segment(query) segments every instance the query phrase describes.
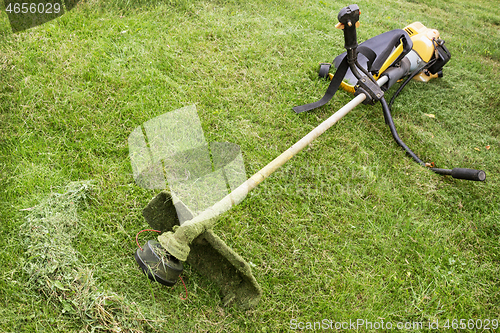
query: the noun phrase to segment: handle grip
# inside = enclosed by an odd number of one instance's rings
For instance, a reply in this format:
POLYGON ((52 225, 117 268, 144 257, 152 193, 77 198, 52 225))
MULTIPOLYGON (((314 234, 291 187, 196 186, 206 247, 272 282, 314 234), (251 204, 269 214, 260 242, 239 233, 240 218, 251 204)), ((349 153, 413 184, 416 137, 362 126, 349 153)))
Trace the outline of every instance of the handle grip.
POLYGON ((358 5, 354 4, 349 6, 348 6, 341 9, 338 15, 338 20, 341 25, 344 32, 345 48, 348 50, 354 49, 358 47, 356 29, 359 19, 360 11, 358 5))
POLYGON ((479 170, 464 168, 453 168, 451 172, 451 176, 454 178, 458 179, 462 179, 476 181, 483 181, 486 179, 486 175, 484 171, 483 170, 479 170))
POLYGON ((478 170, 465 168, 443 169, 433 168, 429 168, 434 172, 443 175, 450 175, 454 178, 458 179, 462 179, 476 181, 484 181, 486 177, 486 173, 482 170, 478 170))

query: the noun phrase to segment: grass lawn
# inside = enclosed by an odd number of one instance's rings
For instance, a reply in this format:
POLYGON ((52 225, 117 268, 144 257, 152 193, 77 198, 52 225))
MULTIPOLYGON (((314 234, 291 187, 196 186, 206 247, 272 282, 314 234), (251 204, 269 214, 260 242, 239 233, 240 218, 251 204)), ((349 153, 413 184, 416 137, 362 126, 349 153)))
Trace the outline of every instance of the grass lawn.
MULTIPOLYGON (((231 142, 241 146, 248 176, 253 174, 353 98, 342 90, 324 108, 297 115, 290 108, 321 98, 329 83, 317 79, 317 65, 343 52, 343 33, 335 28, 338 10, 350 3, 332 0, 230 1, 187 0, 146 1, 88 0, 56 20, 13 35, 5 12, 0 13, 0 332, 254 332, 307 331, 307 322, 372 322, 357 327, 359 332, 376 331, 376 323, 438 323, 441 329, 452 329, 453 319, 480 320, 492 329, 500 318, 500 110, 500 7, 492 0, 414 0, 358 1, 361 13, 358 41, 419 21, 439 31, 452 55, 442 78, 425 83, 410 82, 393 106, 393 117, 403 140, 425 161, 444 168, 465 167, 486 170, 486 182, 469 182, 436 175, 417 165, 394 143, 379 106, 361 105, 260 185, 240 204, 222 216, 213 230, 249 263, 264 295, 257 308, 246 311, 224 307, 214 284, 186 265, 183 275, 189 295, 185 301, 182 283, 170 288, 148 282, 133 259, 136 232, 148 227, 140 211, 157 192, 135 186, 129 159, 127 139, 132 130, 153 117, 195 103, 207 141, 231 142)), ((157 235, 142 233, 142 242, 157 235)), ((426 331, 417 326, 408 331, 426 331)))

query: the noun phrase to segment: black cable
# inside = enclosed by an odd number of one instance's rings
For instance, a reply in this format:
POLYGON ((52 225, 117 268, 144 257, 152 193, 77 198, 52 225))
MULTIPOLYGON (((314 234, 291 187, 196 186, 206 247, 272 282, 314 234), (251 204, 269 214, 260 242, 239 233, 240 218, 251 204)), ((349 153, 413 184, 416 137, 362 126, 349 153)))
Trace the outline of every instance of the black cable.
POLYGON ((433 61, 429 62, 428 67, 427 65, 422 68, 423 69, 418 69, 413 72, 400 86, 396 92, 393 95, 389 104, 389 109, 391 109, 394 102, 396 98, 407 84, 418 74, 429 67, 434 64, 435 60, 435 58, 433 61))
POLYGON ((400 138, 395 127, 393 119, 391 113, 391 109, 392 105, 396 98, 407 84, 419 73, 423 70, 427 69, 435 63, 436 59, 433 59, 423 67, 418 69, 411 73, 409 77, 402 83, 398 89, 394 94, 388 106, 387 102, 383 96, 380 101, 382 105, 385 121, 389 127, 392 135, 395 140, 407 153, 410 156, 419 164, 426 167, 426 164, 405 144, 400 138))
POLYGON ((391 111, 392 105, 394 103, 395 99, 403 89, 418 73, 431 67, 437 60, 436 58, 435 58, 425 65, 424 67, 417 69, 413 72, 410 75, 400 86, 396 92, 394 93, 388 106, 391 111))
POLYGON ((357 48, 355 48, 347 50, 347 61, 350 69, 352 73, 356 78, 358 80, 362 79, 361 78, 361 76, 358 71, 355 64, 358 62, 357 59, 357 48))
MULTIPOLYGON (((443 169, 430 167, 429 170, 441 175, 449 175, 457 179, 462 179, 476 181, 484 181, 486 177, 485 171, 465 168, 443 169)), ((383 96, 380 100, 382 105, 385 121, 389 127, 392 135, 398 145, 402 147, 409 156, 413 158, 416 162, 422 166, 427 166, 400 138, 395 127, 391 113, 390 104, 389 106, 383 96)), ((404 87, 416 74, 430 66, 435 62, 435 60, 430 62, 422 69, 414 71, 406 81, 400 86, 398 90, 393 96, 391 100, 391 104, 404 87)))
POLYGON ((417 163, 425 167, 425 163, 401 140, 398 134, 393 121, 389 107, 384 97, 383 96, 380 100, 383 109, 384 115, 385 120, 390 129, 392 135, 395 141, 405 150, 407 154, 413 158, 417 163))

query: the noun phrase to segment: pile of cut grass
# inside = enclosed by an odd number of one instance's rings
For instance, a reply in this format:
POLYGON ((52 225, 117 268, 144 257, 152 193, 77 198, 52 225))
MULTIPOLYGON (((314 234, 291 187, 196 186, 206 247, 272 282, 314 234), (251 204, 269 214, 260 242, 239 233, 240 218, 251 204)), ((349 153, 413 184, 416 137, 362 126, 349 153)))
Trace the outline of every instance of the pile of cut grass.
POLYGON ((87 204, 92 187, 91 182, 85 181, 69 183, 64 189, 63 193, 54 192, 48 197, 42 200, 37 206, 30 208, 24 224, 20 226, 20 237, 25 245, 24 252, 24 257, 20 259, 20 264, 28 277, 25 287, 39 292, 45 296, 47 300, 63 310, 60 312, 80 319, 83 331, 93 331, 100 329, 112 332, 122 332, 128 328, 130 332, 139 331, 133 328, 146 318, 138 318, 140 309, 125 298, 114 292, 103 288, 94 276, 94 270, 91 265, 87 265, 83 257, 73 246, 82 227, 78 217, 78 207, 87 204))

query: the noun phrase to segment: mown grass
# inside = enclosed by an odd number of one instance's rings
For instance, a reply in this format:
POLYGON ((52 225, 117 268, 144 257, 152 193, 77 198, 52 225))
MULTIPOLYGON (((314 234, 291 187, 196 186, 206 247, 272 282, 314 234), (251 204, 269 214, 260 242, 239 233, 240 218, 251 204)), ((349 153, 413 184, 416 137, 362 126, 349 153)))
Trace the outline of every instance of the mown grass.
POLYGON ((12 35, 5 12, 0 17, 0 127, 1 174, 0 330, 6 332, 61 331, 123 331, 226 332, 276 332, 289 330, 292 318, 302 322, 326 320, 345 321, 360 319, 395 322, 499 318, 499 198, 498 161, 500 156, 499 7, 487 1, 388 0, 381 4, 358 0, 362 13, 359 40, 417 21, 439 30, 452 54, 443 78, 426 84, 410 83, 394 105, 394 117, 403 140, 426 161, 434 161, 439 167, 470 167, 487 171, 486 183, 459 181, 429 173, 410 160, 394 143, 378 106, 360 106, 257 188, 243 203, 223 215, 215 229, 220 237, 256 267, 252 269, 265 294, 257 309, 246 311, 223 307, 216 288, 204 277, 187 267, 183 276, 189 291, 188 301, 181 301, 182 286, 171 289, 147 282, 133 260, 135 234, 147 226, 140 213, 154 193, 135 186, 128 157, 127 137, 134 128, 153 117, 186 105, 196 104, 207 141, 228 141, 241 145, 248 174, 253 174, 349 100, 349 94, 340 91, 327 106, 307 114, 296 115, 290 107, 319 99, 328 83, 316 79, 317 62, 330 61, 343 50, 342 33, 334 28, 338 10, 348 4, 337 1, 127 1, 82 1, 77 8, 53 22, 12 35), (24 268, 27 246, 20 230, 30 211, 53 192, 62 192, 70 181, 93 180, 92 200, 78 211, 79 230, 71 245, 79 253, 81 265, 93 274, 97 289, 118 294, 122 305, 106 305, 119 322, 117 327, 96 315, 79 316, 77 311, 66 311, 67 301, 58 293, 44 293, 32 281, 24 268))

